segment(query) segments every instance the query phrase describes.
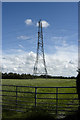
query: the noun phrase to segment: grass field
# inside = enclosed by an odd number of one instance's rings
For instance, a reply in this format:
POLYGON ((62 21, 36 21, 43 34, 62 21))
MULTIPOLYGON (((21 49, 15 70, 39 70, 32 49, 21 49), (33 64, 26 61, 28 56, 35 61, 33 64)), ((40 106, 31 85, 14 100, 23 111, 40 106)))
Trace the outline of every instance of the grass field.
POLYGON ((2 82, 2 84, 15 85, 19 85, 32 86, 45 86, 50 87, 59 86, 63 87, 61 86, 76 86, 76 79, 25 79, 27 80, 23 79, 3 79, 2 82))
MULTIPOLYGON (((30 86, 45 87, 71 87, 76 86, 76 80, 74 79, 25 79, 27 80, 21 79, 22 80, 14 79, 3 79, 2 82, 3 86, 5 84, 8 85, 26 86, 30 86)), ((34 106, 35 101, 34 97, 35 99, 35 94, 28 94, 23 92, 27 92, 25 91, 29 92, 33 92, 34 93, 35 91, 35 89, 34 88, 30 88, 18 87, 18 89, 19 93, 17 93, 18 97, 17 96, 17 101, 18 107, 16 108, 16 97, 8 97, 11 95, 16 96, 16 92, 3 92, 3 95, 10 95, 8 96, 3 96, 3 104, 6 109, 6 105, 7 107, 8 108, 13 109, 14 107, 17 109, 23 110, 23 108, 27 110, 27 108, 35 107, 34 106)), ((58 111, 60 108, 63 112, 63 110, 69 111, 68 110, 74 111, 72 110, 77 110, 78 106, 77 103, 78 105, 78 100, 73 100, 78 97, 77 94, 59 94, 58 97, 58 101, 57 106, 58 104, 58 111), (63 100, 59 100, 62 98, 63 98, 63 100), (66 100, 66 99, 70 99, 71 100, 66 100), (68 107, 70 108, 67 108, 68 107)), ((56 94, 37 94, 37 98, 41 98, 40 99, 37 99, 37 106, 40 108, 50 109, 52 111, 57 112, 55 111, 56 107, 56 94), (45 99, 45 98, 49 98, 47 99, 45 99), (43 100, 42 98, 43 98, 44 98, 43 100)), ((52 93, 56 93, 56 88, 38 88, 37 92, 40 93, 40 92, 45 93, 47 92, 52 93)), ((62 88, 57 91, 60 93, 76 93, 76 89, 74 88, 62 88)), ((4 86, 2 88, 3 90, 14 91, 17 89, 14 87, 6 86, 8 87, 4 86)), ((2 112, 4 113, 3 115, 6 113, 2 112)), ((67 111, 66 114, 68 113, 67 111)))

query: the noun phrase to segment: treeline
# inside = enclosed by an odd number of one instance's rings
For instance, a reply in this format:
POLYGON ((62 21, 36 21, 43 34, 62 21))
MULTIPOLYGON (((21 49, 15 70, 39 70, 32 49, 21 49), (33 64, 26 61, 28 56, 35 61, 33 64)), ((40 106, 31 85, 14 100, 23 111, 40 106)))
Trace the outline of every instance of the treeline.
POLYGON ((2 79, 32 79, 34 77, 32 75, 28 74, 23 74, 11 73, 2 73, 2 79))
POLYGON ((44 75, 36 76, 29 74, 25 74, 11 73, 2 73, 2 79, 28 79, 41 78, 48 78, 52 79, 50 78, 61 79, 73 79, 77 78, 73 76, 74 77, 70 77, 56 76, 52 76, 48 75, 46 76, 44 75))

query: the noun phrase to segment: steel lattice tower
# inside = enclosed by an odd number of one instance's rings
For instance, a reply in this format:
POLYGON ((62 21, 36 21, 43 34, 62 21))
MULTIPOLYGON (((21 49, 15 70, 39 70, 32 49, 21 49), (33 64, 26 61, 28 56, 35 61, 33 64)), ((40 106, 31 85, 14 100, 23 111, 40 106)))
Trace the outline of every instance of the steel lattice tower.
POLYGON ((42 28, 42 24, 41 19, 38 23, 38 37, 37 50, 36 60, 34 66, 34 71, 33 69, 34 73, 32 74, 37 75, 37 74, 40 75, 46 75, 47 77, 47 70, 46 66, 44 53, 43 40, 43 35, 42 28))

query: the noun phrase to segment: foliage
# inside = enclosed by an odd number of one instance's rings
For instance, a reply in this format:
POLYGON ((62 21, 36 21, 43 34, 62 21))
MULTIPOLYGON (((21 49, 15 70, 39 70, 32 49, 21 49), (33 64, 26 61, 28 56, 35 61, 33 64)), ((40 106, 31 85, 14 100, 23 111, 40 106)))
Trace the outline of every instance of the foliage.
POLYGON ((46 75, 48 76, 44 75, 36 76, 30 74, 26 74, 22 73, 24 74, 13 73, 9 72, 11 73, 2 73, 2 79, 32 79, 36 78, 34 79, 39 78, 47 78, 45 77, 49 78, 62 79, 75 79, 75 77, 74 76, 70 77, 58 76, 54 76, 46 75))

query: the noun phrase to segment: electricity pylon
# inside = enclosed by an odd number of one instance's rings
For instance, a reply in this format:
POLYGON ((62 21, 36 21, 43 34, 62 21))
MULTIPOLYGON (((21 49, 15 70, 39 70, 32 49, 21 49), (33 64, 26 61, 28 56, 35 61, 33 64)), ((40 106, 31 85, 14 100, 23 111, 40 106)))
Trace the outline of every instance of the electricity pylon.
POLYGON ((41 19, 38 23, 38 37, 37 50, 36 60, 34 65, 34 69, 33 72, 34 70, 33 74, 36 75, 46 75, 47 77, 47 70, 46 66, 44 53, 43 40, 43 35, 42 28, 42 24, 41 19))

